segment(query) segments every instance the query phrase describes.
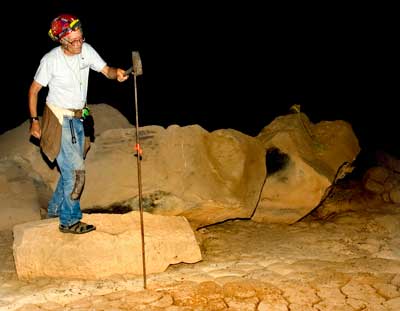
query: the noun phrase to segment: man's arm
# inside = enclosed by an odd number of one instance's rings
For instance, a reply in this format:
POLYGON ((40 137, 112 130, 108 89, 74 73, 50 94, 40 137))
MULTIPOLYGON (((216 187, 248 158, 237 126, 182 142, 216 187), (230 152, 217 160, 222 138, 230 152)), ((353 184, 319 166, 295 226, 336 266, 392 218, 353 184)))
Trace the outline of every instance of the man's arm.
POLYGON ((122 82, 128 79, 129 77, 129 75, 125 75, 125 70, 119 68, 111 67, 106 65, 102 70, 101 73, 107 77, 109 79, 113 79, 113 80, 117 79, 120 82, 122 82))
POLYGON ((28 99, 31 124, 30 130, 30 134, 35 137, 39 139, 40 139, 41 135, 41 131, 40 124, 38 119, 31 119, 38 116, 37 114, 37 110, 38 94, 42 87, 43 86, 38 83, 39 82, 33 81, 30 87, 28 94, 28 99))

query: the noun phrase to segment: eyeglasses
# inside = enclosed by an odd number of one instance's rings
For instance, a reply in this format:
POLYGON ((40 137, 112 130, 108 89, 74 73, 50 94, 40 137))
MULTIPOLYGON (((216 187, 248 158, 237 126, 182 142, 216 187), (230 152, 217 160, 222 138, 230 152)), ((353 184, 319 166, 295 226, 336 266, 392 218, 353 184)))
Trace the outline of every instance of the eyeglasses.
POLYGON ((83 37, 80 38, 72 40, 69 40, 66 38, 63 39, 69 44, 74 46, 77 45, 83 44, 84 41, 85 43, 85 38, 83 37))

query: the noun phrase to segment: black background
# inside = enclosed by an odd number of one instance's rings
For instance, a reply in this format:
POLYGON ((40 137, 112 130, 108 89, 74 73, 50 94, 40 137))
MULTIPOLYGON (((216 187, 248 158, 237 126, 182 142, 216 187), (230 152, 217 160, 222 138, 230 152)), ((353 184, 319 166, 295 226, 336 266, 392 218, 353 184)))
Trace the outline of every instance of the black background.
MULTIPOLYGON (((9 12, 12 22, 3 26, 3 99, 1 119, 1 133, 19 125, 28 118, 27 92, 41 57, 56 45, 47 35, 51 20, 61 13, 76 14, 81 20, 86 41, 92 45, 109 65, 128 69, 132 62, 132 51, 139 51, 143 65, 143 75, 138 77, 139 126, 177 124, 181 125, 198 124, 210 131, 222 128, 233 128, 254 137, 276 117, 288 113, 292 104, 300 104, 301 108, 314 123, 324 120, 345 120, 351 123, 361 145, 363 155, 381 149, 400 157, 398 145, 399 128, 398 115, 398 24, 393 7, 343 4, 291 4, 286 2, 281 5, 243 3, 218 5, 199 1, 180 5, 149 3, 130 1, 115 1, 104 4, 90 1, 37 1, 31 4, 13 3, 9 12)), ((90 72, 88 104, 107 103, 117 108, 134 124, 135 120, 133 78, 122 84, 107 80, 102 74, 90 72)), ((40 103, 44 103, 46 92, 44 88, 40 95, 40 103)))

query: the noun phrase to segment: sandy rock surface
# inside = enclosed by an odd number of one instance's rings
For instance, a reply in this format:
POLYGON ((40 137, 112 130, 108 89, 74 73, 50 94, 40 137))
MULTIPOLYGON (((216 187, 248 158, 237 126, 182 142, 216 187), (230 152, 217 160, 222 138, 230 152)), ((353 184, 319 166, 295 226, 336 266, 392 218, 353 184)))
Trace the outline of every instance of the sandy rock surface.
POLYGON ((293 225, 272 225, 240 220, 228 222, 204 228, 195 233, 201 247, 204 261, 193 264, 179 264, 171 266, 163 273, 146 276, 146 291, 143 277, 113 279, 98 281, 47 279, 25 282, 17 279, 12 253, 13 238, 11 231, 0 231, 0 310, 236 310, 400 310, 400 205, 388 204, 373 210, 347 212, 323 221, 309 217, 293 225))

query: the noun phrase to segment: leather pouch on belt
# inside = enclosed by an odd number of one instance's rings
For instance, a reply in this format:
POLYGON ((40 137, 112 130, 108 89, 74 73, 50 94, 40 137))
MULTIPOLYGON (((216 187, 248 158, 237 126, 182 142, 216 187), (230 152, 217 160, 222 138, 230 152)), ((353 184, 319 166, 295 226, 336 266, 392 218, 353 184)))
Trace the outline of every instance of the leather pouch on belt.
POLYGON ((94 142, 94 137, 95 139, 94 132, 94 120, 92 115, 88 115, 83 121, 83 125, 84 129, 85 137, 89 137, 91 142, 94 142))

